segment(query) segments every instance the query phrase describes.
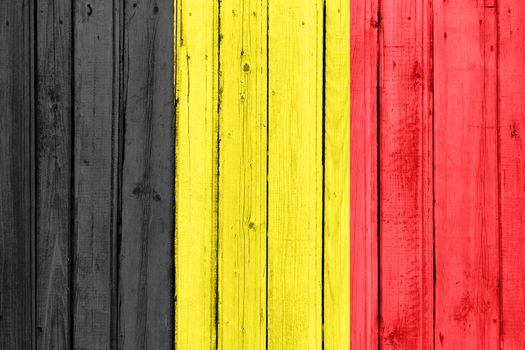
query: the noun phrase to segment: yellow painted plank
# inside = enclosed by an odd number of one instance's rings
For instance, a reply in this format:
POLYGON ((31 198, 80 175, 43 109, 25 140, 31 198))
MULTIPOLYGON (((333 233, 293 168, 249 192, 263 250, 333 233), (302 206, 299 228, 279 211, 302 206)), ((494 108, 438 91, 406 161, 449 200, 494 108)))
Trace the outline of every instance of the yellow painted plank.
POLYGON ((175 13, 176 21, 175 43, 176 130, 176 148, 175 191, 176 198, 175 219, 176 223, 175 242, 175 267, 176 271, 175 300, 175 341, 177 349, 216 349, 216 307, 217 253, 217 197, 218 93, 218 64, 217 60, 218 40, 218 11, 217 2, 205 0, 177 0, 175 13))
POLYGON ((350 44, 349 0, 326 0, 325 34, 325 193, 324 272, 324 343, 326 349, 348 349, 350 344, 350 243, 349 239, 350 187, 350 44))
POLYGON ((322 190, 323 182, 322 159, 322 144, 323 14, 323 0, 290 0, 269 2, 269 155, 268 194, 269 198, 268 219, 268 341, 269 349, 321 349, 322 343, 322 190))
POLYGON ((219 349, 266 349, 266 200, 267 102, 266 95, 267 80, 266 46, 267 26, 267 0, 222 0, 220 7, 220 87, 221 94, 219 119, 220 131, 219 228, 219 349))

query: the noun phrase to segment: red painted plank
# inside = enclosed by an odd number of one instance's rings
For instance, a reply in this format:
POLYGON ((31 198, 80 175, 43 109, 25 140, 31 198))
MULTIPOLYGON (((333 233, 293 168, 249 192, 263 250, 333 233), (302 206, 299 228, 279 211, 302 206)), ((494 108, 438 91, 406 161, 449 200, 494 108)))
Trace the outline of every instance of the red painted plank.
POLYGON ((497 349, 499 345, 499 301, 498 294, 499 260, 497 140, 496 22, 496 7, 494 1, 435 1, 434 6, 434 97, 435 207, 435 258, 436 266, 435 345, 437 349, 497 349))
POLYGON ((376 100, 378 51, 378 0, 351 0, 351 152, 351 208, 350 212, 351 258, 351 349, 368 350, 377 349, 377 324, 378 320, 377 311, 378 302, 377 249, 377 112, 376 100))
POLYGON ((381 0, 380 81, 381 85, 380 112, 380 276, 381 349, 432 349, 433 331, 433 296, 432 153, 432 1, 394 0, 381 0))
POLYGON ((525 5, 524 1, 508 0, 500 0, 498 12, 499 24, 499 61, 498 65, 499 95, 499 119, 501 224, 501 263, 502 341, 504 349, 525 349, 525 242, 523 234, 525 230, 525 152, 525 143, 523 138, 525 134, 525 102, 524 98, 525 84, 525 5))

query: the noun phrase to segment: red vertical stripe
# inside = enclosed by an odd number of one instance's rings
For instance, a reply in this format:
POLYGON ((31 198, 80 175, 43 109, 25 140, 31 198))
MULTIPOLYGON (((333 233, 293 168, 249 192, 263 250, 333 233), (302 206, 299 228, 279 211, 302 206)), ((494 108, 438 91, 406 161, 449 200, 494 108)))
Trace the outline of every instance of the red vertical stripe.
POLYGON ((351 191, 351 334, 351 349, 368 350, 377 349, 377 304, 378 281, 377 234, 377 108, 376 101, 378 50, 378 15, 377 0, 351 0, 351 191))
POLYGON ((525 348, 525 207, 525 160, 524 156, 525 116, 525 7, 524 1, 508 0, 500 0, 498 12, 499 24, 499 61, 498 65, 499 97, 499 133, 500 155, 501 237, 501 266, 502 340, 505 349, 521 349, 525 348))
POLYGON ((525 348, 525 239, 525 164, 523 136, 525 132, 525 3, 513 0, 434 1, 393 0, 351 1, 352 94, 351 125, 351 323, 351 341, 353 349, 518 349, 525 348))
POLYGON ((436 315, 435 343, 437 349, 497 349, 499 345, 499 312, 498 281, 499 267, 497 126, 496 95, 497 91, 496 72, 497 51, 496 46, 496 10, 494 1, 436 1, 434 11, 435 147, 435 203, 436 315))
POLYGON ((431 68, 432 36, 432 1, 394 0, 381 0, 380 80, 381 86, 380 105, 380 275, 381 349, 432 349, 433 315, 433 306, 432 173, 432 72, 431 68))

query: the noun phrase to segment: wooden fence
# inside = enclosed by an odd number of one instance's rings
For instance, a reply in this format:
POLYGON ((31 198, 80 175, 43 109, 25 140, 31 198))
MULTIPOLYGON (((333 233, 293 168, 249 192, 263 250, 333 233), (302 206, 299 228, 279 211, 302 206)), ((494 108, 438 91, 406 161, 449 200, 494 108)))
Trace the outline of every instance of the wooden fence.
POLYGON ((74 0, 3 0, 0 5, 0 349, 216 349, 346 349, 350 341, 349 282, 349 2, 340 0, 288 1, 248 0, 74 0))
POLYGON ((1 246, 0 349, 117 349, 168 349, 173 342, 173 189, 174 185, 173 76, 173 4, 169 1, 28 1, 9 0, 1 2, 0 101, 1 111, 0 220, 1 246))
POLYGON ((523 349, 525 342, 523 315, 525 311, 524 274, 525 159, 524 155, 525 65, 525 2, 516 0, 453 1, 371 0, 351 0, 351 205, 351 302, 352 349, 523 349))

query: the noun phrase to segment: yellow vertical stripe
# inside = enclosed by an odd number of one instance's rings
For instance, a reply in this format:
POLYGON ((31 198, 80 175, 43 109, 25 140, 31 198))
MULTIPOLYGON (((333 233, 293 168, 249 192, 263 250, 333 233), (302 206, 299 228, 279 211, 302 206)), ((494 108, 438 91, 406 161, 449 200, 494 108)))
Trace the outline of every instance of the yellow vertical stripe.
POLYGON ((325 191, 325 195, 324 270, 324 327, 325 349, 348 349, 350 342, 350 252, 349 229, 350 198, 349 194, 350 184, 350 40, 349 8, 350 0, 326 0, 325 33, 325 191))
POLYGON ((176 21, 175 46, 176 52, 176 156, 175 182, 176 199, 175 218, 176 223, 175 252, 176 288, 175 303, 175 323, 176 329, 175 340, 177 349, 214 349, 216 345, 216 245, 217 207, 216 203, 217 175, 217 124, 218 118, 217 107, 218 86, 217 53, 218 47, 217 2, 205 0, 177 0, 175 13, 176 21))
POLYGON ((323 21, 323 1, 289 0, 270 2, 269 9, 269 164, 268 253, 268 343, 270 349, 321 349, 322 337, 322 191, 323 182, 322 151, 323 21))
POLYGON ((323 349, 339 349, 348 349, 349 342, 349 2, 341 0, 293 0, 273 2, 266 0, 177 0, 175 33, 176 67, 176 236, 175 240, 176 286, 176 348, 182 350, 205 349, 323 349))
POLYGON ((220 157, 219 200, 219 282, 219 348, 224 350, 237 349, 257 350, 266 348, 266 188, 267 110, 266 87, 267 65, 266 61, 267 9, 266 0, 222 0, 220 14, 220 92, 220 157))

